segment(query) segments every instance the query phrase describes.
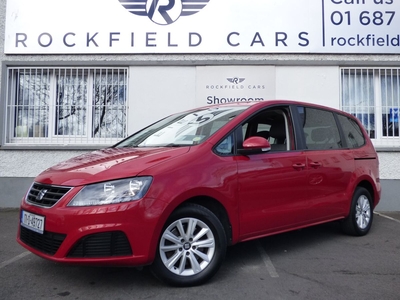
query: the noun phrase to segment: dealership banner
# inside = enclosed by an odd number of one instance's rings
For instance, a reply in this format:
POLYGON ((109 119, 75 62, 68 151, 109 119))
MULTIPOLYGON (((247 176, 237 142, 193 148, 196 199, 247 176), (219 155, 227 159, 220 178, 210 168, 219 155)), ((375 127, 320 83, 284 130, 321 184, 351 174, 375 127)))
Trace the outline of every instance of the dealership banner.
POLYGON ((387 53, 400 53, 400 0, 191 0, 14 0, 7 0, 4 53, 9 54, 112 54, 159 53, 387 53))

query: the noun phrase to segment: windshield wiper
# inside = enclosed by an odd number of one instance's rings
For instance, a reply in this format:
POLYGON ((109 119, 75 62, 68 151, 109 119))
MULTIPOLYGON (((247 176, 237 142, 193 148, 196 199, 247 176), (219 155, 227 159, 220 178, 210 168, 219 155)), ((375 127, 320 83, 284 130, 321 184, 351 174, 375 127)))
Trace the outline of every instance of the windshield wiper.
POLYGON ((159 147, 180 147, 185 146, 189 146, 191 145, 178 144, 172 143, 168 143, 170 144, 160 145, 156 146, 159 147))
POLYGON ((136 148, 139 146, 137 145, 126 145, 117 147, 118 148, 136 148))

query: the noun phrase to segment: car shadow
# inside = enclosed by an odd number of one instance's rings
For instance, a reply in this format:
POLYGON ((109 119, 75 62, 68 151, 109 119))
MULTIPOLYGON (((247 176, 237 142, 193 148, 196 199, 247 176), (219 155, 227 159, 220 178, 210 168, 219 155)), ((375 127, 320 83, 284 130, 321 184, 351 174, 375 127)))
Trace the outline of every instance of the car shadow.
POLYGON ((232 272, 236 272, 245 267, 265 267, 263 264, 263 257, 269 257, 272 261, 275 259, 283 259, 289 253, 293 255, 304 252, 316 247, 324 248, 344 238, 353 238, 344 234, 341 230, 339 222, 332 222, 323 224, 301 229, 273 235, 258 239, 240 243, 228 248, 226 258, 221 268, 219 277, 223 280, 232 272))
POLYGON ((292 248, 299 250, 302 248, 308 248, 322 242, 345 236, 341 230, 339 222, 332 222, 323 224, 305 228, 277 234, 254 240, 237 244, 229 248, 228 249, 228 258, 233 255, 236 255, 235 252, 240 252, 244 250, 241 248, 255 247, 255 243, 261 243, 264 249, 271 255, 282 253, 282 251, 292 248))

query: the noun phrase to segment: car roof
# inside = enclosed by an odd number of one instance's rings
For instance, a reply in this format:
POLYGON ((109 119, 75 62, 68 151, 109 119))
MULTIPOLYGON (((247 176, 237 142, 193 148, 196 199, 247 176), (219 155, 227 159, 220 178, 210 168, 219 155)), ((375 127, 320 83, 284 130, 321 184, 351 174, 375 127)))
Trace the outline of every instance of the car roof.
POLYGON ((297 105, 311 107, 328 110, 333 111, 339 113, 349 115, 345 112, 335 108, 322 105, 309 102, 299 101, 295 100, 275 99, 269 99, 271 100, 253 101, 231 102, 229 103, 215 104, 201 107, 204 108, 212 108, 232 106, 241 106, 250 107, 259 106, 261 107, 273 105, 297 105))

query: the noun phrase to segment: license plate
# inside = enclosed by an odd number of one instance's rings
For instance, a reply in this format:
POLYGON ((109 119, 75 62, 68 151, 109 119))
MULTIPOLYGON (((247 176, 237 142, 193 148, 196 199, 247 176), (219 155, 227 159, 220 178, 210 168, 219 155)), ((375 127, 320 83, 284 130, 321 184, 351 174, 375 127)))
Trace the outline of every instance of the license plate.
POLYGON ((21 226, 23 226, 26 228, 41 234, 43 234, 44 230, 45 217, 34 214, 25 211, 21 211, 21 226))

